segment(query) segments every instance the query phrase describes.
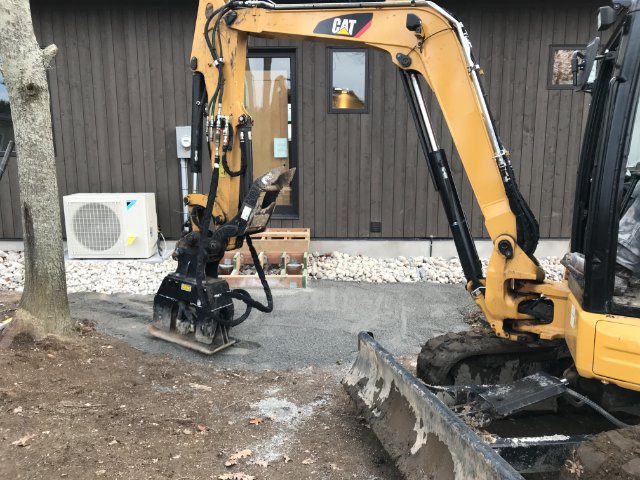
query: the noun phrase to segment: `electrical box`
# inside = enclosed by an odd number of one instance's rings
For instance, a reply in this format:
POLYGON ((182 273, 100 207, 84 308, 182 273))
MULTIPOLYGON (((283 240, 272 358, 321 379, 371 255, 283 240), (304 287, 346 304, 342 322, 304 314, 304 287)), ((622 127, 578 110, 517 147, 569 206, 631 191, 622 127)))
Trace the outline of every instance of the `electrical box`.
POLYGON ((191 126, 176 126, 176 136, 177 158, 182 159, 187 159, 191 158, 191 126))

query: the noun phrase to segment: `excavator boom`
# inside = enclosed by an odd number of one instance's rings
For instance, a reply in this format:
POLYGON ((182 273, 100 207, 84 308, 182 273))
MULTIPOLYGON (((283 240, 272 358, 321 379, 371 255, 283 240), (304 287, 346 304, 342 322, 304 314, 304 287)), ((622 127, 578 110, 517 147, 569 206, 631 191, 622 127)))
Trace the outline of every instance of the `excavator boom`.
MULTIPOLYGON (((368 2, 277 4, 267 0, 200 0, 190 63, 193 72, 192 171, 199 174, 204 157, 210 158, 213 173, 207 194, 192 193, 185 198, 190 214, 189 233, 182 238, 176 250, 178 270, 165 279, 155 299, 153 335, 212 354, 234 344, 228 330, 245 320, 253 308, 269 313, 274 308, 271 294, 249 235, 265 229, 280 191, 287 187, 295 171, 279 168, 251 180, 253 119, 244 104, 248 37, 288 38, 370 48, 386 52, 400 74, 428 168, 446 215, 467 282, 466 288, 487 319, 487 329, 481 334, 457 335, 429 340, 419 358, 417 371, 427 386, 405 369, 366 332, 359 335, 359 356, 343 383, 370 420, 374 430, 407 478, 521 478, 519 472, 542 472, 559 467, 580 438, 543 437, 525 442, 496 437, 491 445, 481 440, 477 428, 539 404, 572 395, 583 406, 588 401, 570 389, 564 374, 574 368, 577 377, 640 391, 640 382, 617 374, 630 354, 635 355, 633 341, 608 338, 611 348, 596 349, 593 344, 599 317, 583 310, 567 281, 548 281, 534 256, 538 240, 538 224, 517 187, 508 151, 499 138, 481 85, 482 68, 475 62, 465 26, 445 9, 426 0, 368 2), (431 124, 422 89, 425 83, 435 95, 478 203, 494 247, 484 273, 455 186, 448 161, 431 124), (217 276, 218 263, 226 250, 237 248, 246 240, 265 291, 267 304, 257 303, 245 290, 233 290, 217 276), (508 387, 477 380, 485 378, 502 379, 507 368, 519 372, 508 387), (246 304, 246 311, 236 318, 234 301, 246 304), (607 360, 597 372, 593 366, 599 358, 607 360)), ((601 414, 618 425, 624 425, 602 409, 601 414)), ((628 321, 617 326, 618 331, 634 328, 628 321)))
MULTIPOLYGON (((507 329, 503 323, 506 319, 532 320, 533 316, 518 305, 540 295, 535 293, 515 294, 506 286, 511 281, 542 281, 544 274, 533 257, 538 240, 538 225, 517 187, 508 153, 499 138, 488 108, 480 81, 482 70, 475 62, 464 26, 447 11, 432 2, 420 0, 410 1, 282 5, 264 1, 234 1, 227 3, 220 1, 200 2, 192 51, 191 63, 196 77, 201 76, 207 92, 215 92, 222 77, 225 92, 217 105, 209 104, 211 122, 218 110, 232 122, 249 114, 244 105, 244 71, 246 63, 247 41, 249 35, 273 38, 292 38, 374 48, 388 53, 390 61, 399 68, 431 176, 440 194, 467 281, 467 287, 499 336, 515 339, 526 333, 517 328, 507 329), (425 80, 437 99, 482 212, 487 230, 496 247, 489 265, 489 274, 485 277, 459 200, 445 153, 440 147, 429 118, 421 86, 421 79, 425 80)), ((239 177, 220 177, 216 201, 224 218, 235 214, 240 185, 239 177)), ((226 157, 232 171, 242 168, 240 146, 235 146, 226 157)), ((556 296, 563 287, 555 286, 556 296)))

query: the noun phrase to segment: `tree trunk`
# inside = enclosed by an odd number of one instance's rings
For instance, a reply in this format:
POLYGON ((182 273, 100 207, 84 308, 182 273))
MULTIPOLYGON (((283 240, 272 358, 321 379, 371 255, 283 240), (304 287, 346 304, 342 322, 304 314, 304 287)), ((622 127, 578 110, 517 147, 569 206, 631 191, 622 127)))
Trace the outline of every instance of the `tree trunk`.
POLYGON ((47 333, 67 333, 72 329, 66 285, 60 209, 56 172, 50 108, 50 98, 46 74, 46 69, 58 50, 53 44, 42 50, 36 40, 32 22, 29 0, 0 0, 0 16, 2 23, 0 30, 0 64, 9 96, 18 160, 18 171, 25 254, 25 282, 20 307, 34 318, 47 333))

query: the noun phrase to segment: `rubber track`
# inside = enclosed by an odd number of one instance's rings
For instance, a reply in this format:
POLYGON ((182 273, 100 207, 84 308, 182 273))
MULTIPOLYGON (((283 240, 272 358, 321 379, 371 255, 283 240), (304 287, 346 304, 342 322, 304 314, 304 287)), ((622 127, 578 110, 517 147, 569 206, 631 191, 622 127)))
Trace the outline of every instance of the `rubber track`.
POLYGON ((446 385, 451 383, 449 376, 450 372, 458 364, 469 357, 476 357, 499 356, 509 354, 530 354, 541 353, 548 354, 550 350, 558 349, 558 357, 564 356, 564 348, 557 343, 551 343, 543 345, 537 344, 524 344, 505 339, 499 338, 489 331, 465 331, 445 334, 428 340, 424 345, 417 361, 417 376, 426 383, 430 385, 446 385))

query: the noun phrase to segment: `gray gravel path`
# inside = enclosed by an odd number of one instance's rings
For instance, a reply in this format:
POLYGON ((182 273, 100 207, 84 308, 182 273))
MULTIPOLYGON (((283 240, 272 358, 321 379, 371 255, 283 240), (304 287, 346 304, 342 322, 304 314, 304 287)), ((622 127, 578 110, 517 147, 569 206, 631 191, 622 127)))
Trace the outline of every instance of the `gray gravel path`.
MULTIPOLYGON (((151 319, 153 295, 110 295, 91 293, 70 294, 72 310, 75 318, 95 321, 99 330, 116 337, 143 351, 168 354, 174 357, 196 362, 210 362, 224 368, 243 369, 298 369, 312 365, 320 367, 336 366, 336 362, 348 368, 357 351, 357 334, 361 331, 371 331, 382 345, 396 356, 416 355, 427 338, 447 332, 466 329, 462 314, 471 308, 472 301, 462 286, 427 283, 382 284, 348 283, 325 281, 310 281, 310 288, 297 290, 274 290, 275 310, 270 315, 254 311, 248 320, 232 330, 231 335, 242 342, 210 358, 151 337, 145 331, 151 319)), ((262 292, 251 292, 259 299, 263 299, 262 292)))

